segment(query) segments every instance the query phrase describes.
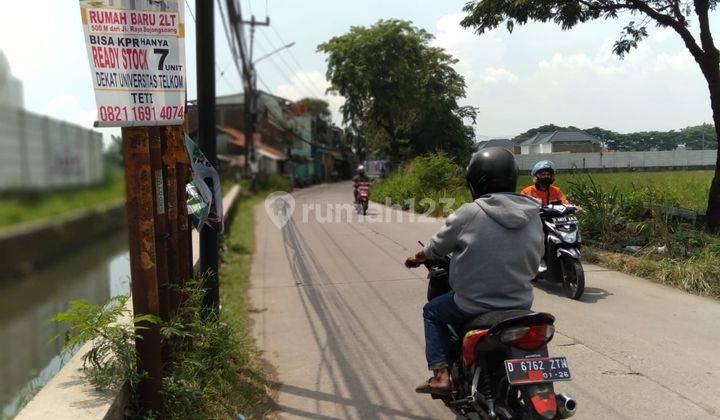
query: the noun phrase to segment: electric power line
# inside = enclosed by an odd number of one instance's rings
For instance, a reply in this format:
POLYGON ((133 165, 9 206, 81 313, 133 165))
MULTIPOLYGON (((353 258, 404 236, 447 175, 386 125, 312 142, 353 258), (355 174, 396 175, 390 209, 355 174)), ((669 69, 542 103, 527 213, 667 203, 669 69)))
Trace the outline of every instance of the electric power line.
POLYGON ((221 16, 221 19, 223 24, 223 28, 228 44, 228 48, 232 56, 235 67, 241 80, 243 79, 243 73, 238 63, 237 51, 236 51, 234 42, 229 32, 222 3, 222 0, 217 0, 217 2, 221 16))
POLYGON ((271 93, 271 90, 261 77, 258 74, 257 76, 257 80, 261 83, 268 93, 271 93))
MULTIPOLYGON (((302 94, 308 96, 314 96, 311 91, 308 91, 307 88, 301 85, 297 85, 277 63, 271 55, 267 60, 267 61, 271 63, 279 75, 281 75, 290 86, 294 86, 300 90, 302 89, 302 94)), ((263 53, 266 48, 262 48, 263 53)))
POLYGON ((188 2, 188 0, 185 0, 185 3, 187 7, 191 17, 192 17, 193 21, 197 22, 196 21, 196 19, 191 7, 190 6, 188 2))
MULTIPOLYGON (((305 73, 299 72, 298 74, 305 78, 318 92, 323 92, 323 89, 317 86, 305 73)), ((287 53, 288 53, 291 59, 297 67, 297 68, 302 69, 302 66, 299 62, 292 50, 288 49, 287 53)), ((272 26, 273 31, 280 42, 284 45, 286 44, 283 38, 275 26, 272 26)), ((321 94, 320 97, 324 96, 324 94, 321 94)))
MULTIPOLYGON (((279 59, 285 66, 290 72, 292 74, 297 74, 297 82, 303 86, 305 90, 311 94, 310 96, 318 96, 316 92, 303 80, 300 74, 303 72, 300 69, 294 70, 280 54, 278 57, 279 59)), ((267 42, 274 51, 276 48, 274 44, 264 32, 261 32, 262 36, 267 42)), ((321 97, 324 95, 318 95, 321 97)))

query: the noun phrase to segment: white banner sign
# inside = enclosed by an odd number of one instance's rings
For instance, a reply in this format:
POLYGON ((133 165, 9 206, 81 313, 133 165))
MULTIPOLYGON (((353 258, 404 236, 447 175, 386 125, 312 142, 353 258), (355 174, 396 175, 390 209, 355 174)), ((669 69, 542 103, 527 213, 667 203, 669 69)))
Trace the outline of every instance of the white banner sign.
POLYGON ((185 95, 186 85, 185 70, 183 0, 80 0, 82 20, 98 110, 97 126, 106 127, 121 126, 182 125, 185 111, 185 95))

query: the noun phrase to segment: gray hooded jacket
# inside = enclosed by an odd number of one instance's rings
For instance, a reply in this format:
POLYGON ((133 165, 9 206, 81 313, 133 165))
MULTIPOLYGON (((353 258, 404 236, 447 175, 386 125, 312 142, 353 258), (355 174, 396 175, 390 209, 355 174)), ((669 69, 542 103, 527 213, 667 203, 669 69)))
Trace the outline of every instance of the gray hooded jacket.
POLYGON ((530 280, 536 275, 544 249, 544 235, 539 214, 540 202, 532 197, 511 193, 496 193, 483 196, 471 203, 466 203, 446 219, 445 226, 435 234, 423 250, 427 258, 438 259, 453 253, 450 268, 450 284, 455 294, 455 302, 463 311, 474 314, 498 309, 529 308, 533 301, 533 290, 530 280))

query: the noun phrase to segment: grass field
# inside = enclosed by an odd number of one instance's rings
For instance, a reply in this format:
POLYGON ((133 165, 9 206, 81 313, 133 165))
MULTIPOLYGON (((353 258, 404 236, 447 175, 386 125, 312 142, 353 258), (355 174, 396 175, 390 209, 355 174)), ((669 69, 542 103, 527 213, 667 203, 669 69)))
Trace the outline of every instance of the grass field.
MULTIPOLYGON (((586 183, 590 178, 609 193, 615 189, 626 198, 682 207, 704 213, 706 206, 710 183, 713 175, 713 171, 666 171, 660 172, 579 173, 575 174, 566 173, 558 174, 555 185, 559 186, 572 201, 573 185, 586 183)), ((455 199, 454 209, 471 198, 460 176, 443 181, 439 186, 430 185, 426 180, 414 175, 413 168, 373 185, 373 200, 384 203, 386 197, 390 197, 393 203, 401 204, 411 196, 419 200, 423 198, 437 199, 450 196, 455 199)), ((518 182, 518 191, 532 183, 530 175, 522 175, 518 182)), ((431 214, 437 216, 443 215, 439 206, 431 214)), ((427 209, 416 205, 415 211, 423 212, 427 209)))
POLYGON ((122 199, 124 192, 124 177, 120 170, 108 173, 106 180, 101 184, 93 187, 45 193, 40 193, 36 196, 0 196, 0 230, 10 226, 22 223, 31 222, 52 218, 60 215, 98 206, 113 201, 122 199))
MULTIPOLYGON (((556 183, 566 194, 572 190, 572 184, 586 179, 590 176, 598 184, 609 190, 616 186, 621 193, 631 195, 640 193, 651 194, 654 199, 659 202, 692 209, 701 212, 705 211, 710 184, 713 175, 713 171, 667 171, 665 172, 631 172, 576 174, 558 174, 556 183)), ((519 182, 519 186, 529 186, 531 182, 529 175, 524 175, 519 182)))
MULTIPOLYGON (((673 219, 664 214, 651 211, 648 203, 684 207, 704 213, 713 171, 666 171, 662 172, 647 172, 558 174, 556 182, 572 202, 582 206, 584 210, 580 217, 581 227, 586 243, 593 242, 595 249, 588 248, 587 260, 614 269, 645 277, 695 293, 720 297, 720 271, 716 262, 720 256, 720 238, 696 228, 686 220, 673 219), (640 251, 631 253, 625 250, 627 245, 640 246, 640 251), (655 252, 658 247, 666 250, 660 255, 655 252)), ((444 216, 470 199, 462 174, 454 163, 445 155, 438 154, 414 159, 387 179, 374 184, 372 188, 373 200, 383 203, 387 200, 406 209, 438 216, 444 216), (455 199, 451 209, 428 205, 426 199, 437 201, 445 198, 455 199)), ((522 175, 518 183, 518 191, 531 183, 530 175, 522 175)))

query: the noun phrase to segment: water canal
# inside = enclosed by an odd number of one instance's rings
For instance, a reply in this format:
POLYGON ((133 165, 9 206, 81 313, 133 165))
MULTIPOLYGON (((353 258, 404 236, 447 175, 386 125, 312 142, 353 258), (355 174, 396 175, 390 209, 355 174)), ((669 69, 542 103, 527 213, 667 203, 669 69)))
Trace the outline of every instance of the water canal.
POLYGON ((57 313, 66 309, 70 300, 85 299, 92 303, 100 303, 112 296, 129 293, 130 270, 126 235, 117 234, 72 254, 53 265, 26 277, 0 280, 0 379, 0 419, 15 416, 21 402, 46 383, 56 374, 64 362, 60 355, 64 339, 64 330, 49 320, 57 313))

